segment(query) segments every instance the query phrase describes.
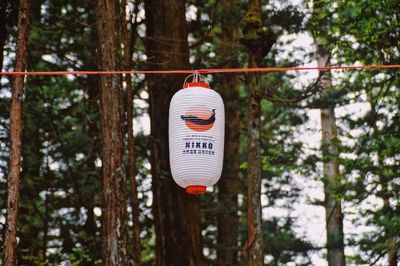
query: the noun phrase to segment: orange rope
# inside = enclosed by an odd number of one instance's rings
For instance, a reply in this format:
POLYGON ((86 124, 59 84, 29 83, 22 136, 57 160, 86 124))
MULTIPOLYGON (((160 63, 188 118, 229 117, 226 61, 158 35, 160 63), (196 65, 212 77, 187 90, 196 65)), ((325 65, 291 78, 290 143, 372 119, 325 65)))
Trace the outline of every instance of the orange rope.
POLYGON ((41 76, 58 75, 97 75, 118 74, 171 74, 190 73, 194 73, 194 70, 164 70, 166 71, 161 70, 157 71, 158 70, 146 70, 142 71, 136 70, 133 70, 129 71, 63 71, 33 72, 0 72, 0 75, 9 75, 13 76, 24 75, 38 76, 43 75, 41 76))
POLYGON ((381 69, 400 68, 400 65, 369 65, 365 66, 334 66, 312 67, 278 67, 256 68, 238 68, 216 69, 183 70, 141 70, 119 71, 69 71, 27 72, 0 72, 0 76, 2 75, 19 76, 23 75, 28 76, 33 76, 64 75, 96 75, 119 74, 192 74, 196 72, 201 73, 228 73, 251 72, 268 72, 291 71, 300 71, 323 70, 335 70, 358 69, 381 69))
POLYGON ((367 66, 333 66, 311 67, 281 67, 259 68, 247 68, 225 69, 201 69, 197 71, 200 73, 227 73, 248 72, 269 72, 292 71, 299 71, 322 70, 327 70, 362 69, 383 69, 396 68, 400 68, 400 65, 371 65, 367 66))

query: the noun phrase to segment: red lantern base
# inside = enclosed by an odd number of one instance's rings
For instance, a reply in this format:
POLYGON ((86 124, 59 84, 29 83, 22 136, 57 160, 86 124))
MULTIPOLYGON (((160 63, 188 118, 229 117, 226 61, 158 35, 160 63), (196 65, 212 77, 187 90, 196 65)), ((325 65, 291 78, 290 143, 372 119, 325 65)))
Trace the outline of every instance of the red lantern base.
POLYGON ((186 192, 189 194, 202 194, 206 192, 206 187, 204 186, 192 185, 194 186, 187 186, 186 188, 186 192))

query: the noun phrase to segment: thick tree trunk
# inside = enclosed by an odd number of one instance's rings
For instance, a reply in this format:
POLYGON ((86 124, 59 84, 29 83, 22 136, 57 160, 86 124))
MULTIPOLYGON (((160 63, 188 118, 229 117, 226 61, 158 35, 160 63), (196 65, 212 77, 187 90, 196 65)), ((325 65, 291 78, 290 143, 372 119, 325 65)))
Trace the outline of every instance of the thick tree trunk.
MULTIPOLYGON (((10 115, 10 159, 8 181, 7 212, 6 229, 4 244, 4 261, 5 265, 16 265, 17 261, 16 256, 17 241, 16 243, 18 209, 19 201, 21 164, 22 142, 22 103, 24 92, 24 76, 16 76, 13 80, 13 86, 11 102, 10 115)), ((29 0, 21 0, 18 20, 18 40, 16 56, 15 71, 25 71, 26 61, 27 41, 27 37, 29 30, 29 0)))
MULTIPOLYGON (((156 251, 157 265, 161 266, 168 265, 204 265, 205 261, 202 251, 202 244, 199 203, 197 197, 186 194, 184 189, 175 184, 170 173, 168 143, 168 123, 169 103, 174 93, 181 88, 185 77, 181 75, 172 76, 162 75, 150 75, 146 77, 148 83, 150 98, 151 135, 152 139, 151 158, 152 173, 153 209, 155 222, 156 242, 156 251)), ((146 46, 148 61, 148 67, 152 69, 168 69, 189 68, 189 54, 185 13, 185 1, 181 0, 145 0, 147 42, 146 46)))
MULTIPOLYGON (((337 131, 335 115, 333 107, 321 108, 321 129, 322 133, 321 148, 324 159, 323 166, 325 198, 325 209, 326 217, 328 265, 333 266, 340 266, 345 265, 344 245, 343 224, 343 216, 341 208, 341 203, 335 195, 335 189, 340 182, 339 175, 339 165, 337 161, 339 155, 337 143, 337 131)), ((323 46, 318 44, 317 47, 317 58, 318 66, 326 66, 329 62, 329 55, 323 46)), ((327 72, 322 75, 320 84, 324 90, 329 90, 331 86, 331 76, 330 72, 327 72)))
MULTIPOLYGON (((132 212, 133 235, 132 240, 133 247, 132 256, 135 266, 141 266, 141 253, 140 232, 139 215, 140 215, 138 194, 137 189, 136 174, 137 174, 135 154, 135 142, 133 128, 133 120, 134 108, 133 104, 134 98, 131 76, 129 74, 125 75, 126 89, 126 110, 125 110, 127 122, 127 136, 128 140, 127 143, 128 147, 127 152, 127 174, 130 185, 130 200, 132 212)), ((132 66, 132 41, 128 32, 126 17, 126 0, 123 0, 121 4, 121 30, 122 40, 124 47, 124 70, 131 70, 132 66)))
MULTIPOLYGON (((251 73, 248 78, 248 86, 249 96, 247 109, 248 119, 247 127, 248 133, 248 167, 247 171, 248 179, 247 201, 248 207, 248 236, 247 249, 248 253, 247 261, 247 265, 256 266, 264 264, 263 248, 262 225, 261 189, 261 139, 260 135, 261 127, 261 101, 258 93, 260 86, 260 75, 257 73, 251 73)), ((259 67, 254 56, 250 54, 249 67, 259 67)))
MULTIPOLYGON (((239 91, 239 80, 237 75, 233 75, 225 78, 221 81, 221 92, 225 101, 226 118, 225 129, 225 136, 224 167, 222 177, 218 183, 218 195, 220 210, 217 217, 218 235, 217 241, 218 245, 217 252, 217 265, 237 265, 238 245, 238 195, 240 184, 239 172, 240 164, 239 148, 240 142, 240 114, 239 91)), ((237 22, 234 11, 238 9, 236 0, 224 0, 220 2, 220 10, 230 10, 220 14, 221 18, 220 23, 221 26, 220 55, 222 59, 232 58, 224 67, 237 67, 238 63, 234 53, 237 47, 238 37, 237 22)))
MULTIPOLYGON (((248 75, 248 98, 247 113, 248 117, 247 121, 248 149, 248 167, 247 171, 248 179, 247 197, 248 219, 248 237, 246 245, 247 253, 247 265, 264 265, 262 221, 261 188, 262 167, 261 162, 261 95, 260 73, 252 73, 248 75)), ((264 30, 263 24, 261 18, 261 4, 260 0, 251 0, 249 3, 249 8, 243 20, 243 36, 240 42, 247 47, 249 55, 249 68, 259 67, 261 61, 268 53, 276 40, 276 36, 271 29, 264 30)))
MULTIPOLYGON (((102 220, 102 261, 103 265, 128 265, 126 226, 125 176, 124 164, 123 137, 123 112, 122 89, 122 79, 120 75, 103 75, 100 77, 101 99, 102 150, 103 205, 102 220)), ((119 1, 113 0, 99 0, 96 7, 97 26, 99 41, 100 62, 99 66, 100 70, 120 70, 120 42, 118 26, 119 10, 119 1)))

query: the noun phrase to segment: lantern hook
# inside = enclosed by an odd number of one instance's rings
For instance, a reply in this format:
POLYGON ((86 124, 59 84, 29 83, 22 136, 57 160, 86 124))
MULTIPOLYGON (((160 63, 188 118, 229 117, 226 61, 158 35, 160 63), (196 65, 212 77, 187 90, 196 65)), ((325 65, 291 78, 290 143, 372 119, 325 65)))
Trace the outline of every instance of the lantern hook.
POLYGON ((191 74, 185 78, 183 85, 183 88, 189 78, 192 77, 193 77, 192 82, 200 82, 201 77, 203 80, 204 78, 205 83, 209 84, 207 78, 204 76, 200 74, 198 70, 195 70, 193 74, 191 74))
POLYGON ((199 82, 199 74, 198 70, 195 70, 194 75, 193 81, 195 82, 199 82))

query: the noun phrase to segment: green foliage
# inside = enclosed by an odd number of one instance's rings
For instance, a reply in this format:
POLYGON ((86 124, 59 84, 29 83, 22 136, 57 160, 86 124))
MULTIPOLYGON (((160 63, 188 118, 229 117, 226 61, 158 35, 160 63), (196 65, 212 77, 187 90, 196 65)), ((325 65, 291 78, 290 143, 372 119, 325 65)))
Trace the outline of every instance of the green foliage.
POLYGON ((269 254, 272 258, 268 264, 271 265, 283 265, 292 262, 296 261, 296 266, 297 265, 307 265, 308 261, 305 258, 308 251, 313 248, 311 244, 303 240, 294 234, 292 230, 293 224, 293 219, 288 218, 282 226, 281 223, 278 219, 274 219, 266 221, 263 225, 263 229, 265 233, 264 237, 266 245, 264 246, 264 250, 265 254, 269 254), (301 253, 304 257, 300 263, 296 259, 296 255, 301 253))
MULTIPOLYGON (((380 203, 373 208, 363 209, 358 210, 360 216, 365 218, 365 224, 374 229, 359 238, 347 240, 353 246, 357 246, 361 252, 349 259, 355 263, 368 263, 380 259, 387 251, 387 239, 396 235, 400 229, 396 222, 399 216, 395 214, 399 207, 398 181, 400 174, 398 170, 399 129, 398 125, 399 117, 398 108, 399 104, 398 89, 399 81, 393 70, 350 71, 341 78, 339 86, 343 88, 348 88, 342 104, 349 103, 363 103, 370 106, 370 110, 360 117, 349 115, 344 116, 342 120, 347 128, 342 128, 340 132, 354 143, 350 145, 342 145, 341 149, 342 153, 356 155, 349 158, 342 158, 341 162, 344 167, 345 184, 342 191, 343 195, 354 207, 374 201, 380 203), (359 136, 349 135, 350 130, 358 129, 362 132, 359 136)), ((391 64, 398 61, 399 22, 398 18, 399 6, 395 1, 380 2, 376 1, 335 1, 330 3, 326 2, 324 6, 335 15, 329 18, 329 31, 324 32, 324 36, 328 36, 326 40, 334 40, 334 47, 332 53, 339 63, 351 64, 358 62, 368 65, 375 64, 391 64)), ((326 12, 316 17, 312 22, 318 21, 326 12)))

